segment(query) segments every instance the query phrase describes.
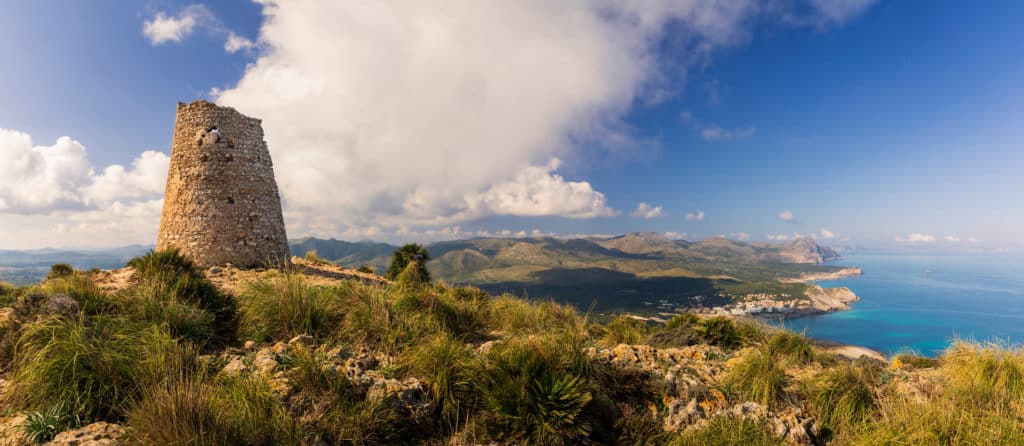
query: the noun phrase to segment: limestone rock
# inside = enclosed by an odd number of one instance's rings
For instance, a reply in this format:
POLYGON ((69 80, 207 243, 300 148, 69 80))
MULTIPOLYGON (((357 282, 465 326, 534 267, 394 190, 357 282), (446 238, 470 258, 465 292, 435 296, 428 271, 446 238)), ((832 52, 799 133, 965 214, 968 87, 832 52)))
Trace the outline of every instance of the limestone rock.
POLYGON ((57 434, 52 441, 46 443, 46 446, 109 446, 123 444, 119 441, 125 434, 125 430, 121 425, 102 422, 97 422, 78 429, 68 431, 57 434))
POLYGON ((0 446, 27 446, 29 443, 25 437, 25 433, 22 427, 28 418, 24 415, 4 418, 0 417, 0 446))
POLYGON ((221 371, 228 376, 232 376, 240 374, 246 371, 247 367, 243 361, 241 357, 235 356, 230 358, 228 362, 221 371))
POLYGON ((404 411, 414 420, 422 420, 429 416, 433 408, 432 400, 424 385, 417 378, 409 378, 402 381, 395 379, 379 379, 372 384, 367 392, 367 399, 381 401, 387 404, 391 404, 404 411))

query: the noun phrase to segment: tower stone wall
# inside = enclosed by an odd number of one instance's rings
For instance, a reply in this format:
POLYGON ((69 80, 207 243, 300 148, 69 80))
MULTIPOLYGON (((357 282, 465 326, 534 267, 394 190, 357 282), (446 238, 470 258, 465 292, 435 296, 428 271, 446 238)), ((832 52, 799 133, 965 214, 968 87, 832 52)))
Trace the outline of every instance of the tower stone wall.
POLYGON ((247 117, 233 109, 198 100, 188 104, 178 103, 169 171, 156 250, 177 247, 185 257, 204 267, 229 263, 240 266, 280 266, 288 264, 290 256, 283 218, 280 197, 275 180, 271 158, 263 134, 260 120, 247 117))

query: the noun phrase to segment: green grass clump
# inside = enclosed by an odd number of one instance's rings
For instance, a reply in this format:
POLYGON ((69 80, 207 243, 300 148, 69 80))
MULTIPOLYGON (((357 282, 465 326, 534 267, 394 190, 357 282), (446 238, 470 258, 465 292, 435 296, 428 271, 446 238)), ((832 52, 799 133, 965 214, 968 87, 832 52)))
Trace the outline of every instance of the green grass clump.
POLYGON ((697 330, 703 337, 707 343, 729 349, 737 348, 743 345, 744 338, 737 323, 727 317, 720 316, 702 320, 698 326, 697 330))
POLYGON ((1004 413, 1009 413, 1024 418, 1024 351, 1020 348, 1010 348, 998 343, 981 345, 963 341, 957 341, 945 351, 941 358, 941 370, 948 380, 951 397, 973 407, 1004 413))
POLYGON ((22 409, 40 411, 62 405, 69 415, 83 422, 102 420, 118 420, 123 416, 126 402, 136 395, 145 381, 140 365, 150 355, 146 347, 153 344, 151 337, 162 336, 157 332, 144 330, 136 323, 118 316, 93 316, 87 319, 49 319, 29 325, 25 330, 16 348, 14 371, 15 392, 14 399, 22 409))
POLYGON ((496 345, 487 353, 482 394, 487 411, 486 427, 495 438, 512 443, 539 444, 574 444, 587 437, 592 429, 592 422, 584 411, 594 398, 594 388, 588 380, 598 372, 581 350, 578 339, 562 336, 550 336, 541 338, 507 340, 496 345))
POLYGON ((418 244, 407 244, 394 251, 386 276, 389 279, 401 282, 418 283, 428 283, 431 281, 429 272, 426 267, 426 263, 431 259, 428 250, 424 247, 418 244))
POLYGON ((296 421, 302 426, 304 444, 317 444, 321 442, 328 444, 406 444, 424 436, 393 401, 368 400, 364 391, 348 380, 346 376, 324 368, 323 353, 300 348, 293 356, 293 366, 288 372, 290 381, 297 393, 290 399, 289 410, 296 421))
POLYGON ((398 353, 413 345, 417 345, 434 335, 444 330, 443 325, 431 314, 416 312, 403 314, 395 308, 395 301, 386 289, 367 287, 361 287, 354 290, 348 304, 348 311, 339 332, 341 338, 350 343, 365 347, 372 347, 380 351, 392 354, 398 353))
POLYGON ((897 364, 901 368, 915 369, 934 368, 939 365, 939 360, 935 358, 930 358, 911 353, 902 353, 895 356, 892 360, 893 364, 897 364))
POLYGON ((812 362, 817 358, 817 354, 806 337, 802 334, 788 331, 778 331, 765 342, 765 348, 769 355, 785 357, 794 364, 808 364, 812 362))
POLYGON ((733 365, 723 379, 723 384, 730 396, 738 397, 743 400, 757 402, 767 407, 774 406, 782 397, 790 379, 786 372, 767 349, 761 348, 751 352, 733 365))
POLYGON ((445 334, 438 334, 423 344, 404 353, 399 360, 399 365, 407 375, 427 378, 435 407, 437 424, 436 428, 442 433, 452 433, 460 429, 479 408, 480 402, 477 380, 480 375, 482 366, 473 349, 445 334))
POLYGON ((370 274, 376 274, 376 269, 374 266, 370 265, 362 265, 357 268, 358 273, 359 272, 370 274))
POLYGON ((725 446, 780 446, 785 444, 783 440, 775 435, 765 423, 755 420, 731 416, 721 416, 711 418, 704 427, 689 429, 677 438, 668 443, 673 446, 704 446, 708 445, 725 446))
POLYGON ((873 419, 837 432, 836 441, 856 445, 893 444, 979 445, 1009 445, 1024 444, 1024 375, 1024 351, 997 343, 989 344, 957 341, 940 356, 936 378, 939 384, 928 397, 922 400, 897 393, 885 393, 879 401, 879 415, 873 419))
POLYGON ((49 279, 30 289, 30 292, 37 292, 49 295, 63 294, 77 301, 83 313, 89 315, 108 313, 115 310, 117 303, 101 290, 88 276, 81 274, 72 274, 49 279))
POLYGON ((73 424, 64 410, 63 405, 57 405, 43 411, 32 412, 28 414, 23 426, 25 433, 25 438, 31 443, 41 444, 48 442, 54 438, 56 434, 65 430, 73 424))
POLYGON ((124 299, 122 312, 140 321, 144 321, 170 333, 174 337, 200 344, 210 343, 215 347, 224 343, 218 341, 220 336, 227 329, 218 323, 216 314, 201 307, 181 299, 173 285, 165 281, 155 280, 147 280, 132 285, 120 294, 124 299))
POLYGON ((698 330, 701 320, 698 316, 688 313, 684 313, 675 316, 666 322, 664 326, 657 329, 650 335, 648 342, 655 347, 664 348, 687 346, 705 343, 703 334, 698 330))
POLYGON ((17 296, 17 287, 10 283, 6 282, 0 281, 0 307, 5 307, 9 306, 16 300, 17 296))
POLYGON ((580 333, 586 330, 586 320, 580 316, 574 307, 560 304, 549 300, 534 302, 509 295, 503 295, 493 299, 487 309, 488 319, 488 325, 493 329, 505 334, 518 336, 539 333, 564 332, 580 333))
POLYGON ((267 382, 256 378, 229 378, 213 381, 196 376, 182 379, 173 379, 156 386, 130 408, 127 418, 131 429, 130 435, 134 444, 151 445, 301 445, 297 428, 284 407, 272 393, 267 382))
POLYGON ((697 324, 701 321, 700 317, 694 314, 688 313, 681 313, 666 321, 664 329, 665 328, 670 330, 682 327, 691 326, 697 324))
POLYGON ((484 310, 487 302, 482 300, 467 299, 455 288, 444 286, 435 286, 430 288, 412 287, 399 285, 391 288, 390 293, 396 296, 393 307, 396 313, 401 317, 424 314, 429 316, 444 328, 446 332, 454 337, 466 340, 477 340, 482 338, 486 322, 483 317, 484 310))
POLYGON ((641 344, 647 340, 649 329, 645 321, 640 320, 623 315, 615 318, 604 326, 603 335, 600 340, 603 345, 613 346, 619 344, 641 344))
POLYGON ((75 274, 75 270, 70 264, 66 263, 59 263, 51 266, 51 268, 47 276, 47 279, 52 279, 71 276, 75 274))
POLYGON ((814 381, 808 393, 809 405, 825 428, 833 432, 847 430, 876 416, 879 405, 876 388, 878 379, 879 369, 870 365, 858 364, 844 364, 826 371, 814 381))
POLYGON ((239 332, 244 337, 261 341, 269 339, 286 341, 298 335, 305 334, 321 341, 333 337, 344 316, 344 308, 342 296, 345 290, 311 285, 300 274, 286 274, 281 276, 260 279, 247 285, 240 294, 240 317, 239 332))
MULTIPOLYGON (((217 336, 208 340, 211 345, 230 343, 235 336, 236 326, 236 303, 232 297, 219 291, 203 274, 196 265, 181 255, 178 250, 173 249, 157 252, 152 251, 143 256, 130 260, 127 265, 134 268, 133 283, 127 293, 136 297, 143 307, 164 302, 190 306, 196 309, 209 313, 213 318, 212 328, 217 336), (147 293, 158 293, 160 298, 146 298, 147 293)), ((169 323, 173 323, 180 318, 179 322, 199 322, 201 318, 192 310, 183 307, 168 312, 166 315, 172 318, 169 323)), ((159 319, 149 321, 160 323, 159 317, 164 315, 142 307, 143 314, 154 316, 159 319)))

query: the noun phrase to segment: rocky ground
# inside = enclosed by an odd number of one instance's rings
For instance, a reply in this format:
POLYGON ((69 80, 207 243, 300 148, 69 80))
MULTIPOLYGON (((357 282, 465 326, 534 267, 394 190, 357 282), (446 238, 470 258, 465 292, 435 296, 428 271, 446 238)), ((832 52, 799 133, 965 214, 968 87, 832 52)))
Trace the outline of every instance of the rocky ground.
MULTIPOLYGON (((723 392, 722 379, 744 358, 755 353, 753 348, 729 349, 703 344, 674 348, 658 348, 648 345, 623 344, 604 346, 598 345, 585 350, 588 356, 619 374, 621 379, 634 385, 631 397, 645 402, 650 420, 657 420, 660 429, 670 433, 698 429, 718 417, 736 417, 764 422, 777 436, 794 445, 824 444, 822 426, 798 398, 770 406, 728 397, 723 392)), ((429 379, 412 377, 398 378, 393 371, 396 358, 383 353, 344 345, 318 344, 309 336, 301 335, 287 341, 260 344, 250 341, 202 357, 206 363, 215 365, 223 376, 251 375, 267 379, 275 396, 287 407, 301 407, 312 402, 302 400, 308 395, 296 391, 293 381, 299 371, 294 359, 303 355, 316 359, 319 368, 334 376, 346 376, 367 399, 396 408, 411 423, 428 423, 435 410, 429 379)), ((75 446, 102 446, 128 443, 127 427, 100 422, 58 434, 48 445, 75 446)), ((13 411, 5 402, 10 392, 8 371, 0 370, 0 446, 25 446, 29 444, 25 436, 26 414, 13 411)), ((381 277, 294 257, 294 267, 313 283, 327 285, 350 279, 372 284, 383 284, 387 281, 381 277)), ((927 399, 941 383, 939 375, 926 371, 905 369, 898 362, 888 363, 895 389, 913 398, 927 399)), ((246 270, 225 266, 207 269, 205 275, 223 291, 236 292, 241 284, 275 271, 246 270)), ((125 269, 95 273, 95 280, 103 289, 116 290, 128 286, 133 270, 125 269)), ((64 296, 52 296, 37 305, 56 314, 72 311, 77 303, 64 296)), ((798 381, 821 372, 821 364, 798 365, 786 371, 798 381)), ((20 323, 13 309, 0 307, 0 333, 20 323)), ((495 333, 487 340, 473 341, 469 346, 482 355, 502 338, 501 333, 495 333)), ((475 444, 466 436, 454 435, 447 444, 475 444)), ((843 346, 821 345, 821 352, 845 353, 835 349, 843 346)), ((886 360, 868 352, 846 352, 851 357, 867 356, 886 360)), ((843 297, 831 292, 826 298, 843 301, 843 297)))

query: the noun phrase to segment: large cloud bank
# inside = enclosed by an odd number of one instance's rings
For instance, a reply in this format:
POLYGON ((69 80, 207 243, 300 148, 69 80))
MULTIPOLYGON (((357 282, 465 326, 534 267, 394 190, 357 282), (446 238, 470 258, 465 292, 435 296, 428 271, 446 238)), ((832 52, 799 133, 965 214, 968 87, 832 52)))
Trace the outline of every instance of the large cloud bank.
MULTIPOLYGON (((560 166, 580 167, 586 157, 579 147, 629 147, 631 138, 621 119, 642 98, 664 95, 663 80, 679 78, 688 60, 703 57, 715 48, 746 41, 750 22, 766 12, 795 22, 785 1, 767 5, 748 0, 702 1, 593 0, 481 2, 477 0, 365 2, 341 0, 260 0, 266 17, 259 38, 263 52, 236 85, 213 93, 218 102, 263 119, 292 231, 338 233, 353 227, 409 227, 451 224, 493 215, 588 217, 619 215, 594 185, 557 174, 560 166), (676 44, 671 55, 659 49, 667 36, 676 44)), ((819 0, 802 5, 807 23, 841 22, 853 8, 836 8, 829 2, 819 0)))

